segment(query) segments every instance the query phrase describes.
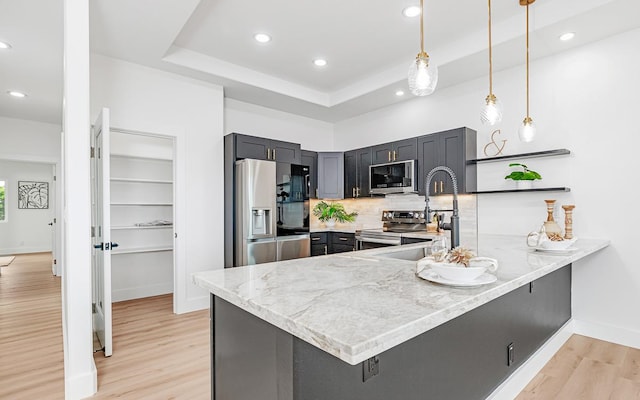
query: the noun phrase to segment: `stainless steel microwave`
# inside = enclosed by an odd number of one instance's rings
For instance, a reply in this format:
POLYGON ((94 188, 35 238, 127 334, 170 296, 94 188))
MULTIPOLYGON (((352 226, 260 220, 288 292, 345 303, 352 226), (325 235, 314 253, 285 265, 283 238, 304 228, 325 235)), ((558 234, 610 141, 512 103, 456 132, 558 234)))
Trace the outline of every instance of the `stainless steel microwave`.
POLYGON ((369 166, 369 186, 371 194, 411 193, 417 192, 417 177, 415 165, 416 160, 403 161, 373 165, 369 166))

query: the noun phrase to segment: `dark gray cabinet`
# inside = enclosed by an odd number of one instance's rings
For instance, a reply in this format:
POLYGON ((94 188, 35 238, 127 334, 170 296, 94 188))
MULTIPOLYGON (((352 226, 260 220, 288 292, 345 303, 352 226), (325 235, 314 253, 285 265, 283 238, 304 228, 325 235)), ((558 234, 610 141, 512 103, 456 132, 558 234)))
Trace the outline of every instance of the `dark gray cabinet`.
POLYGON ((372 151, 371 147, 364 148, 350 151, 344 153, 345 176, 344 179, 344 194, 345 198, 353 198, 366 197, 370 196, 369 187, 369 166, 372 165, 372 151))
POLYGON ((353 251, 355 250, 355 233, 348 233, 327 231, 325 232, 315 232, 310 234, 311 256, 315 256, 353 251))
POLYGON ((417 138, 411 138, 403 140, 372 146, 372 164, 379 164, 391 162, 413 160, 417 159, 417 138))
POLYGON ((344 199, 344 156, 342 152, 318 152, 318 186, 317 197, 323 199, 344 199))
MULTIPOLYGON (((426 135, 417 138, 417 154, 419 173, 418 190, 420 194, 425 195, 425 180, 427 175, 434 167, 443 165, 452 169, 456 175, 459 193, 468 193, 475 192, 477 187, 477 170, 476 163, 467 162, 476 158, 476 132, 468 128, 460 128, 426 135)), ((438 172, 433 177, 429 190, 429 195, 453 194, 453 188, 451 180, 445 172, 438 172)))
POLYGON ((377 367, 375 376, 366 379, 373 358, 356 365, 351 365, 212 295, 211 299, 212 365, 212 399, 248 400, 258 398, 269 400, 288 399, 413 400, 436 399, 459 400, 485 399, 510 375, 514 372, 547 340, 571 318, 571 264, 493 300, 433 329, 377 355, 374 362, 377 367), (267 364, 275 368, 263 368, 267 364))
POLYGON ((309 167, 309 179, 307 183, 308 187, 308 194, 309 198, 318 198, 318 156, 317 152, 305 150, 302 150, 302 159, 301 164, 309 167))
POLYGON ((237 159, 249 158, 282 162, 289 163, 300 164, 302 160, 301 155, 301 149, 300 144, 291 143, 282 141, 240 134, 234 134, 236 139, 235 154, 237 159))

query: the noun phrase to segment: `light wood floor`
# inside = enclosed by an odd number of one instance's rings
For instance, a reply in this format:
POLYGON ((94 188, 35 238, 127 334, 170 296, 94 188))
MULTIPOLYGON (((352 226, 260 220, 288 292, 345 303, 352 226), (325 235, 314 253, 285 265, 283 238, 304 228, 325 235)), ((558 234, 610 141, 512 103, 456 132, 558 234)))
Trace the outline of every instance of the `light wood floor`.
MULTIPOLYGON (((105 359, 100 351, 94 356, 98 370, 98 393, 89 399, 209 399, 210 382, 209 361, 209 320, 207 311, 178 315, 172 314, 172 297, 168 295, 117 303, 113 306, 114 322, 114 355, 105 359)), ((9 267, 2 267, 0 281, 0 399, 64 399, 60 279, 51 275, 51 257, 49 253, 18 256, 9 267)), ((573 335, 561 349, 519 395, 516 400, 543 400, 640 400, 640 349, 634 349, 577 335, 573 335)))

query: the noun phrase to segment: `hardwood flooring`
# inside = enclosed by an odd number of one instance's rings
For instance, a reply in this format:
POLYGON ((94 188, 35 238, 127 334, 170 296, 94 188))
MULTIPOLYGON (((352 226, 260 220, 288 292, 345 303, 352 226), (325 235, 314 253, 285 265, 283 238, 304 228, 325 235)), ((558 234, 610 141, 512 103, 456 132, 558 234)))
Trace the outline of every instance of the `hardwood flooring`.
MULTIPOLYGON (((181 315, 172 314, 172 296, 168 295, 117 303, 113 305, 114 355, 106 359, 99 351, 94 356, 98 370, 98 393, 89 399, 209 399, 210 382, 209 357, 209 319, 207 310, 181 315)), ((51 275, 51 255, 47 253, 18 255, 10 266, 2 268, 0 281, 0 399, 64 399, 63 360, 61 317, 60 279, 51 275)), ((574 334, 522 392, 516 400, 577 400, 640 400, 640 349, 630 348, 574 334)))

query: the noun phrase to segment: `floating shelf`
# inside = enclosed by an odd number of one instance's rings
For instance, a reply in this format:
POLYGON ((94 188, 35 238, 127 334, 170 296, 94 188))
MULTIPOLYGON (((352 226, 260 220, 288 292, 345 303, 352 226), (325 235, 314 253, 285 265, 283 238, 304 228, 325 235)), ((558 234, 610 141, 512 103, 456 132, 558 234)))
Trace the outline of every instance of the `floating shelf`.
POLYGON ((174 247, 170 246, 156 246, 152 247, 142 247, 134 248, 112 249, 112 255, 125 254, 143 253, 154 252, 159 252, 172 251, 174 247))
POLYGON ((173 206, 173 203, 139 203, 127 202, 125 203, 113 202, 112 201, 111 206, 173 206))
POLYGON ((173 161, 171 158, 153 157, 146 156, 132 155, 125 154, 111 153, 111 157, 122 158, 137 159, 146 160, 165 161, 169 161, 169 162, 173 161))
POLYGON ((535 152, 525 153, 493 157, 471 160, 468 161, 469 164, 476 164, 480 163, 500 161, 514 159, 520 159, 542 157, 557 156, 564 155, 568 155, 572 153, 567 149, 554 149, 556 150, 551 150, 535 152))
POLYGON ((144 225, 146 226, 115 226, 111 227, 111 230, 135 230, 154 229, 164 229, 173 228, 173 225, 148 225, 150 226, 144 225))
POLYGON ((140 183, 144 183, 165 184, 171 184, 174 182, 171 180, 161 180, 153 179, 133 178, 111 178, 110 181, 113 182, 121 182, 140 183))
POLYGON ((468 192, 474 194, 480 194, 503 193, 526 192, 570 192, 570 188, 566 187, 553 187, 551 188, 542 188, 520 189, 515 189, 493 190, 480 191, 468 192))

